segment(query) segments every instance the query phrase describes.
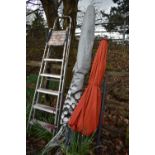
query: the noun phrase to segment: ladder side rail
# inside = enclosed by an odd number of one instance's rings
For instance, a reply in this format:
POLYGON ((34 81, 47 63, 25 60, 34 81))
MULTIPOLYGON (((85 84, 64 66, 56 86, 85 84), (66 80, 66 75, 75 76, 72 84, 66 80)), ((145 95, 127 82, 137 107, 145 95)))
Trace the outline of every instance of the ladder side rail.
POLYGON ((71 37, 71 32, 72 18, 69 16, 65 16, 65 18, 69 18, 68 34, 67 39, 67 45, 65 59, 65 63, 66 61, 64 68, 63 77, 64 77, 62 81, 62 90, 61 92, 62 96, 61 94, 60 99, 59 104, 60 102, 59 108, 59 112, 58 117, 57 126, 59 126, 61 114, 62 107, 63 105, 62 101, 63 99, 64 87, 66 75, 67 65, 68 65, 69 53, 70 49, 71 37))
POLYGON ((66 58, 68 46, 68 39, 69 33, 69 29, 67 29, 66 42, 65 40, 66 46, 64 50, 64 60, 63 58, 64 62, 62 68, 62 76, 60 88, 60 91, 62 91, 62 89, 64 86, 63 87, 64 75, 64 70, 66 63, 66 58))
POLYGON ((63 103, 62 104, 64 89, 66 74, 66 72, 68 63, 69 55, 70 46, 71 38, 70 30, 69 29, 67 44, 66 52, 65 61, 64 69, 63 76, 64 78, 62 80, 62 88, 61 92, 62 96, 61 94, 60 99, 59 104, 60 102, 59 109, 58 120, 57 123, 58 121, 57 125, 59 125, 61 114, 62 107, 63 103))
POLYGON ((67 37, 66 39, 63 50, 63 55, 61 69, 60 76, 61 76, 58 90, 59 92, 58 99, 57 97, 56 110, 56 114, 54 124, 57 125, 57 119, 59 111, 59 104, 60 96, 63 94, 61 94, 62 80, 64 77, 61 75, 63 75, 63 71, 65 60, 65 54, 67 53, 65 53, 67 45, 67 37))
POLYGON ((61 78, 62 76, 61 81, 61 82, 59 86, 60 88, 60 97, 58 99, 58 103, 57 101, 58 105, 57 106, 59 107, 59 111, 57 111, 56 120, 56 125, 59 126, 59 123, 62 106, 62 102, 64 89, 64 84, 66 72, 66 68, 68 63, 68 58, 70 45, 71 37, 71 27, 72 21, 71 17, 67 16, 64 16, 59 18, 68 18, 69 20, 69 25, 67 29, 66 27, 67 32, 66 30, 67 34, 66 39, 65 44, 66 42, 66 49, 64 46, 64 51, 65 49, 64 54, 63 65, 61 66, 63 67, 62 70, 61 78))
POLYGON ((57 116, 56 121, 57 119, 56 124, 58 127, 59 123, 59 118, 61 103, 61 99, 63 96, 63 89, 64 85, 63 84, 64 78, 64 74, 65 70, 64 70, 66 62, 66 54, 67 44, 67 40, 66 43, 66 48, 64 50, 64 54, 65 52, 63 62, 64 62, 62 66, 61 80, 61 82, 59 86, 60 94, 59 98, 58 99, 58 108, 59 110, 57 112, 57 116))

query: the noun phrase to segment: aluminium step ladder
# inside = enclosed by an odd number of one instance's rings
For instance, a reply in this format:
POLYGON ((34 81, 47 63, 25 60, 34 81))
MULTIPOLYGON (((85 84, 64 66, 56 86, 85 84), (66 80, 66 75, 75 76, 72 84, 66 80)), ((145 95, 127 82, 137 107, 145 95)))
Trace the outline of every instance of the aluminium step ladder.
POLYGON ((71 24, 72 22, 71 17, 67 16, 63 16, 61 17, 57 17, 55 20, 53 28, 50 28, 49 31, 48 35, 48 39, 46 43, 43 56, 39 73, 37 81, 31 108, 27 124, 27 129, 33 125, 34 123, 38 123, 43 127, 52 132, 55 133, 57 132, 60 124, 60 120, 61 110, 63 105, 62 104, 63 95, 65 78, 68 61, 69 55, 71 36, 71 24), (54 123, 49 123, 36 119, 35 114, 36 109, 37 110, 49 113, 54 116, 54 123), (41 94, 49 95, 54 96, 57 98, 55 107, 51 107, 51 106, 39 103, 39 98, 41 94), (57 63, 61 63, 60 75, 53 74, 49 73, 45 73, 47 69, 48 63, 53 63, 53 62, 57 63), (58 91, 45 88, 42 88, 44 80, 48 80, 51 79, 56 80, 59 82, 58 91), (57 58, 59 59, 54 58, 50 58, 50 55, 53 50, 53 47, 59 47, 63 48, 62 58, 57 58), (67 28, 64 30, 56 30, 56 26, 57 22, 61 19, 66 20, 69 22, 67 28))

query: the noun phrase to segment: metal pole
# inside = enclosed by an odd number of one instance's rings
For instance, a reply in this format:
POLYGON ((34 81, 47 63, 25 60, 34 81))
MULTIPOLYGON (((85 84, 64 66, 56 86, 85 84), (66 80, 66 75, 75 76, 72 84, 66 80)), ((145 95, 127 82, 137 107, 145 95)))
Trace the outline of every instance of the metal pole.
POLYGON ((124 20, 123 31, 123 45, 125 45, 125 34, 126 24, 126 20, 124 20))
POLYGON ((101 107, 99 120, 99 124, 97 134, 97 145, 101 144, 100 143, 100 140, 101 130, 103 123, 103 113, 105 110, 105 104, 106 90, 106 79, 105 77, 102 85, 102 94, 101 107))

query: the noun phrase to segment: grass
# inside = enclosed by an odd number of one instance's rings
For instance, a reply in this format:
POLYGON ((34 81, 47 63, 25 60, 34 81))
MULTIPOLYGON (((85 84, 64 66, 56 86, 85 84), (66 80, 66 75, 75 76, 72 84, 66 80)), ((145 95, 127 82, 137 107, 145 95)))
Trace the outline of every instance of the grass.
MULTIPOLYGON (((27 86, 26 91, 26 102, 27 104, 31 104, 32 103, 32 99, 34 94, 34 89, 36 88, 28 88, 27 86)), ((29 84, 34 84, 35 85, 37 80, 37 76, 38 75, 32 74, 26 77, 26 83, 29 84)))
POLYGON ((26 81, 27 83, 31 83, 35 84, 37 80, 38 75, 34 74, 31 74, 26 77, 26 81))
POLYGON ((91 144, 92 144, 94 135, 93 135, 90 137, 84 136, 79 133, 73 132, 72 131, 71 142, 70 140, 70 145, 66 147, 67 146, 63 144, 61 147, 62 151, 65 155, 87 155, 89 153, 91 144))
POLYGON ((51 140, 51 139, 53 136, 52 132, 50 132, 42 127, 40 124, 37 123, 33 125, 30 132, 30 136, 37 138, 37 140, 43 140, 47 142, 50 140, 51 140))

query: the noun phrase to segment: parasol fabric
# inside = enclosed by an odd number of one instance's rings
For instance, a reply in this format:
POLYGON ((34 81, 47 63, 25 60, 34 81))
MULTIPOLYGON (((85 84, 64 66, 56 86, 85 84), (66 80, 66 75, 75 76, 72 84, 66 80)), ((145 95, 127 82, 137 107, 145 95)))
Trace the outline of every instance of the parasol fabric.
POLYGON ((101 85, 103 77, 105 72, 106 66, 106 58, 108 47, 108 40, 104 39, 100 41, 98 49, 93 62, 89 79, 88 85, 80 99, 75 109, 72 114, 68 123, 72 130, 76 131, 88 136, 95 132, 98 126, 100 112, 101 104, 101 85))

